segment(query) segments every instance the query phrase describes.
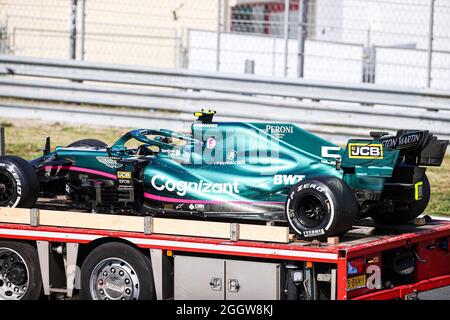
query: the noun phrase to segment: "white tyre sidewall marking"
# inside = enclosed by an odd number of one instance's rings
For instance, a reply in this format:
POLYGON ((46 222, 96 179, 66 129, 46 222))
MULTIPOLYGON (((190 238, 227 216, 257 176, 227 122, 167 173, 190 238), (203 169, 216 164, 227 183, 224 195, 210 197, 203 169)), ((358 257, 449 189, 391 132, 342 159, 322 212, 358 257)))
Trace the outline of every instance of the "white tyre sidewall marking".
POLYGON ((289 212, 290 208, 290 202, 293 197, 295 193, 294 190, 289 197, 288 195, 288 200, 286 204, 286 215, 290 225, 299 235, 303 235, 303 231, 298 230, 292 222, 292 218, 291 220, 289 212))
MULTIPOLYGON (((330 211, 329 209, 330 214, 330 218, 328 223, 324 230, 328 230, 333 222, 334 218, 334 204, 329 195, 328 192, 322 191, 318 191, 317 189, 313 188, 315 190, 325 195, 330 205, 330 211)), ((304 231, 298 230, 292 222, 292 220, 289 214, 291 197, 292 199, 296 191, 293 191, 289 197, 288 195, 288 200, 286 204, 286 215, 289 222, 291 226, 298 234, 303 235, 304 231)))
POLYGON ((12 175, 16 182, 16 188, 17 198, 14 204, 9 207, 14 208, 17 206, 21 199, 22 193, 22 183, 18 175, 13 169, 11 166, 6 166, 6 170, 12 175))
POLYGON ((334 204, 331 198, 327 192, 324 192, 328 200, 328 202, 330 205, 330 218, 328 223, 326 227, 325 226, 325 230, 328 230, 333 222, 334 221, 334 217, 335 213, 334 204))

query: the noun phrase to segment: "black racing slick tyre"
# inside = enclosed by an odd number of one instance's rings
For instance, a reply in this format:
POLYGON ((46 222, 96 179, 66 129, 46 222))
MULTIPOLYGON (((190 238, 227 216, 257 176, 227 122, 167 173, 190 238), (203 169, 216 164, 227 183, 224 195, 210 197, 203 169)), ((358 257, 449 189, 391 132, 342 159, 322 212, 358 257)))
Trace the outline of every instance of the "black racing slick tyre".
POLYGON ((397 201, 393 203, 394 207, 393 211, 381 211, 371 214, 372 219, 380 223, 390 225, 399 224, 403 224, 413 220, 425 211, 427 207, 430 200, 431 192, 431 187, 428 179, 426 175, 424 175, 423 183, 422 188, 422 198, 413 202, 408 203, 397 201))
POLYGON ((2 156, 0 159, 0 207, 15 207, 30 208, 35 205, 39 194, 40 188, 38 177, 32 165, 28 161, 16 156, 2 156))
POLYGON ((74 142, 67 146, 68 147, 87 147, 106 148, 108 145, 106 143, 100 140, 94 139, 83 139, 74 142))
POLYGON ((359 211, 359 207, 357 203, 355 195, 351 188, 342 180, 336 177, 328 176, 319 176, 299 182, 291 188, 288 194, 285 207, 287 220, 290 226, 300 238, 309 240, 314 239, 320 239, 332 236, 342 235, 350 229, 355 221, 359 211))
POLYGON ((80 298, 84 300, 151 300, 155 299, 155 294, 152 269, 150 259, 138 250, 130 245, 119 242, 110 242, 99 246, 92 251, 87 257, 83 263, 81 269, 81 283, 80 298))
POLYGON ((24 242, 8 241, 0 241, 0 300, 38 300, 42 295, 42 281, 39 261, 36 248, 29 244, 24 242))

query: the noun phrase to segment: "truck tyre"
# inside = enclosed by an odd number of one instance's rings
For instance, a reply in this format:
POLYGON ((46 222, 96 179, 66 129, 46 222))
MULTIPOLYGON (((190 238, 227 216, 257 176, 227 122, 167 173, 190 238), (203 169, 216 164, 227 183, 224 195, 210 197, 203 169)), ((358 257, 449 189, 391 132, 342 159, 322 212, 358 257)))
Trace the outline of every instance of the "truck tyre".
POLYGON ((104 142, 100 140, 96 139, 83 139, 74 142, 67 146, 68 147, 94 147, 102 149, 102 148, 106 148, 108 145, 104 142))
POLYGON ((36 300, 40 298, 42 294, 42 281, 38 256, 35 248, 27 243, 11 241, 0 241, 0 300, 36 300))
POLYGON ((351 188, 342 180, 336 177, 328 176, 319 176, 299 182, 291 188, 288 194, 285 207, 287 220, 290 226, 297 234, 300 238, 307 239, 319 239, 343 234, 351 228, 356 219, 359 209, 355 195, 351 188))
POLYGON ((83 263, 81 269, 81 283, 80 298, 84 300, 154 300, 155 294, 152 269, 150 259, 143 254, 138 250, 130 245, 118 242, 110 242, 99 246, 92 251, 87 257, 83 263))
POLYGON ((38 177, 32 165, 28 161, 16 156, 2 156, 0 159, 0 207, 15 207, 30 208, 35 205, 39 194, 40 188, 38 177))
POLYGON ((422 199, 415 201, 411 203, 399 202, 401 201, 394 202, 394 211, 383 211, 381 210, 375 213, 371 214, 372 219, 380 223, 385 224, 403 224, 408 222, 414 219, 424 212, 428 205, 430 198, 431 193, 431 189, 429 181, 426 175, 424 175, 422 191, 422 199))

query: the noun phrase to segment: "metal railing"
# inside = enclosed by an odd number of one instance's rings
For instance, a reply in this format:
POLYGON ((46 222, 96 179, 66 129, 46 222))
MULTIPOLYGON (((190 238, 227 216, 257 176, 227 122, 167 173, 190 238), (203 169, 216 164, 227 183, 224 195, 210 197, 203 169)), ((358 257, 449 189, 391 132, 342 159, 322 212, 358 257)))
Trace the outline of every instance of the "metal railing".
POLYGON ((327 81, 331 79, 353 83, 364 82, 417 88, 428 87, 445 90, 450 90, 450 38, 449 34, 450 10, 447 0, 341 0, 337 1, 311 0, 276 0, 268 1, 254 0, 236 1, 214 0, 184 0, 177 4, 153 0, 48 0, 44 1, 24 0, 0 0, 0 52, 25 56, 95 61, 198 70, 243 73, 244 60, 253 60, 255 74, 327 81))
MULTIPOLYGON (((395 130, 403 128, 427 129, 446 137, 450 137, 450 92, 431 89, 412 89, 380 86, 371 84, 349 84, 307 80, 266 77, 244 74, 243 75, 192 71, 181 69, 169 69, 87 62, 83 61, 45 59, 0 55, 0 97, 25 99, 41 102, 48 101, 117 107, 141 108, 159 111, 170 111, 185 114, 205 107, 216 109, 219 115, 227 119, 234 119, 281 122, 293 122, 318 126, 335 126, 338 132, 351 134, 367 129, 378 129, 395 130)), ((172 113, 165 117, 173 117, 172 113)))

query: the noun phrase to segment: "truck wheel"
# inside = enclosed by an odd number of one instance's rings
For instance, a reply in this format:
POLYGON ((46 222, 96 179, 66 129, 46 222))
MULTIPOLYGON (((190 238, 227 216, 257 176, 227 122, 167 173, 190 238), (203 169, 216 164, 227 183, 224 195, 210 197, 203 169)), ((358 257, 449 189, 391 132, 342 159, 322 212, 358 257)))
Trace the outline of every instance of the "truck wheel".
POLYGON ((82 264, 81 273, 81 283, 80 298, 86 300, 153 300, 155 296, 154 287, 153 276, 150 259, 136 249, 126 244, 118 242, 111 242, 99 246, 90 253, 82 264))
POLYGON ((293 186, 288 194, 285 208, 286 212, 287 220, 292 229, 303 239, 318 239, 333 236, 341 235, 351 228, 356 219, 359 209, 354 193, 350 187, 342 180, 338 178, 330 176, 321 176, 302 181, 293 186))
POLYGON ((106 148, 108 145, 102 141, 97 139, 83 139, 74 142, 67 146, 68 147, 89 147, 106 148))
POLYGON ((429 181, 426 175, 424 175, 422 191, 422 199, 415 201, 412 203, 394 202, 394 212, 381 211, 371 214, 372 219, 378 222, 385 224, 401 224, 406 223, 414 219, 424 212, 428 205, 430 198, 431 193, 431 189, 429 181))
POLYGON ((39 299, 42 293, 42 280, 37 253, 34 247, 26 243, 7 241, 0 241, 0 300, 35 300, 39 299))
POLYGON ((0 207, 20 207, 29 208, 35 205, 40 189, 39 181, 36 173, 32 165, 28 161, 16 156, 2 156, 0 159, 0 207))

